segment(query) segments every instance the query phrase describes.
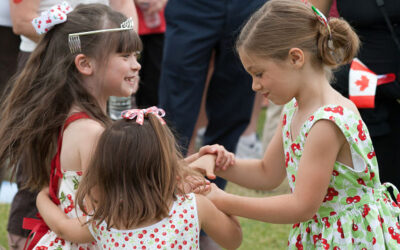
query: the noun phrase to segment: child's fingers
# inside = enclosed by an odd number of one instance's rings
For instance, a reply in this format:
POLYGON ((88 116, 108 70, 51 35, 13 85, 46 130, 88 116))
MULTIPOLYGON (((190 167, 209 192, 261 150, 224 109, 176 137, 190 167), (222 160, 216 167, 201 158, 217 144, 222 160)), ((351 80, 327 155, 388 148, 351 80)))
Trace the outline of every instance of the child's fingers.
POLYGON ((194 167, 191 168, 197 171, 202 175, 207 177, 209 179, 215 179, 216 177, 216 175, 214 173, 214 169, 212 167, 208 166, 204 168, 194 166, 194 167))
POLYGON ((211 187, 209 183, 208 185, 204 185, 197 187, 192 191, 197 194, 201 194, 205 195, 211 191, 211 187))
POLYGON ((185 181, 182 183, 180 185, 184 193, 189 193, 194 192, 194 190, 198 189, 199 191, 203 189, 201 187, 210 185, 210 181, 203 178, 191 176, 187 176, 186 178, 185 176, 185 181))
POLYGON ((236 159, 235 154, 232 154, 231 166, 235 165, 236 163, 236 159))
POLYGON ((220 145, 217 151, 216 164, 217 165, 221 165, 222 162, 226 156, 226 152, 225 148, 221 145, 221 147, 220 145))
POLYGON ((199 154, 199 157, 204 155, 207 154, 212 154, 216 153, 216 146, 219 146, 217 145, 208 145, 201 147, 198 154, 199 154))
POLYGON ((222 160, 220 161, 219 166, 223 169, 227 164, 228 161, 229 163, 229 156, 226 152, 223 159, 222 157, 222 160))
POLYGON ((229 167, 232 160, 232 157, 230 153, 227 157, 225 162, 224 163, 223 167, 221 167, 225 170, 229 167))
POLYGON ((222 170, 225 170, 229 167, 234 165, 235 163, 235 155, 232 153, 228 153, 227 155, 227 159, 224 165, 222 166, 221 167, 222 170))
POLYGON ((192 177, 191 179, 190 177, 191 185, 191 191, 189 192, 202 193, 207 192, 209 189, 210 183, 211 182, 207 180, 202 178, 200 179, 201 178, 192 177))

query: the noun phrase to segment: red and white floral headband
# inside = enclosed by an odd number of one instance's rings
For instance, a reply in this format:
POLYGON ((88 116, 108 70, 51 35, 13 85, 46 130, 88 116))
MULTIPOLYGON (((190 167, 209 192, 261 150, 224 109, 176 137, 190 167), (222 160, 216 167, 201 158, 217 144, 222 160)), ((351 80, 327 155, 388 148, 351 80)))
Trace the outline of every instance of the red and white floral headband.
POLYGON ((38 34, 42 34, 46 33, 57 24, 64 23, 67 19, 67 14, 70 13, 73 9, 66 1, 63 2, 52 7, 48 10, 42 12, 40 16, 32 20, 32 24, 38 34))

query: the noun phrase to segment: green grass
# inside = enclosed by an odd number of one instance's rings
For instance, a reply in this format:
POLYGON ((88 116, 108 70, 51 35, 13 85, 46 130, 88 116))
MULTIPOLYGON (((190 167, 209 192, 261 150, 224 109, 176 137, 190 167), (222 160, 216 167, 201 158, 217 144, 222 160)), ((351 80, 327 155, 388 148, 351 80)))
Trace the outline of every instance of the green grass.
MULTIPOLYGON (((9 209, 10 208, 9 204, 0 203, 0 250, 2 245, 4 247, 8 246, 7 233, 6 228, 8 219, 9 209)), ((6 249, 8 249, 7 247, 6 249)))

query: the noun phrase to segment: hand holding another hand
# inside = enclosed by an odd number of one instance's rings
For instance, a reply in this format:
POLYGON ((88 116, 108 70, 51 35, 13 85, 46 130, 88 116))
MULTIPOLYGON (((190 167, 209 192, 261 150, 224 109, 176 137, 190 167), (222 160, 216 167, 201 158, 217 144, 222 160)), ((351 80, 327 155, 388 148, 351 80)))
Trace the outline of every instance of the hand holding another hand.
POLYGON ((235 155, 224 148, 224 146, 217 144, 213 144, 215 145, 207 145, 200 148, 199 152, 199 156, 201 156, 207 154, 213 154, 217 156, 216 159, 215 163, 217 171, 218 170, 225 170, 230 166, 234 165, 235 163, 235 155))

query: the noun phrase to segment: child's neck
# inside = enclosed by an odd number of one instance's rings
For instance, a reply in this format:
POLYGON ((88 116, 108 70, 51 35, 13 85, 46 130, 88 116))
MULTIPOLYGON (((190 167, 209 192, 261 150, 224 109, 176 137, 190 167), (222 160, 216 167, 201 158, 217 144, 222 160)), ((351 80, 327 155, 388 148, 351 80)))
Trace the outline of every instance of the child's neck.
POLYGON ((324 105, 329 104, 334 101, 336 96, 336 92, 332 87, 329 82, 324 71, 317 71, 313 69, 304 70, 304 74, 302 76, 301 87, 295 97, 297 102, 299 111, 302 110, 313 110, 324 105))
POLYGON ((84 85, 88 91, 97 101, 101 109, 104 113, 106 113, 107 107, 107 103, 109 96, 105 93, 104 92, 102 87, 98 80, 93 77, 84 77, 83 79, 84 85))

